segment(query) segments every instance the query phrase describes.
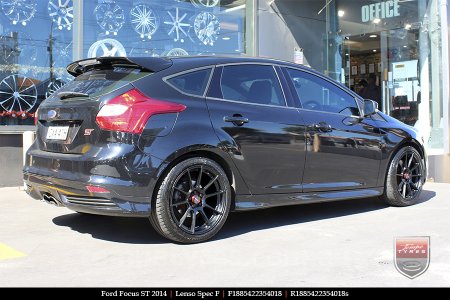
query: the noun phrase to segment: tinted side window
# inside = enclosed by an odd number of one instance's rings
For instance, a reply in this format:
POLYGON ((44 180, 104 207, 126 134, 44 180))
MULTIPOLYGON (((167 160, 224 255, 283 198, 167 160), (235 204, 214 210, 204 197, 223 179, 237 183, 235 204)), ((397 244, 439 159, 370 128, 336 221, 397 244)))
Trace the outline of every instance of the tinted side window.
POLYGON ((177 89, 183 92, 190 94, 199 96, 203 96, 211 73, 211 68, 185 73, 169 79, 166 81, 177 89))
POLYGON ((342 89, 319 77, 302 71, 287 68, 287 72, 292 80, 302 106, 305 109, 337 113, 348 115, 359 115, 359 110, 355 99, 349 94, 342 89))
POLYGON ((220 85, 223 98, 227 100, 232 100, 244 102, 270 105, 285 106, 285 102, 278 78, 273 67, 264 65, 244 65, 224 66, 220 85))

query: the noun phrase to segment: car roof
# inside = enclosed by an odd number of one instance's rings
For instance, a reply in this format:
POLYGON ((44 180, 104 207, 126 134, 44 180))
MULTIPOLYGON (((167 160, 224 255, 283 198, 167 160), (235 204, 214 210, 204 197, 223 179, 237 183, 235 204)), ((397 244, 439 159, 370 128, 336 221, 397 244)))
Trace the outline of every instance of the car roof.
MULTIPOLYGON (((334 84, 346 89, 348 93, 352 94, 355 97, 359 97, 356 93, 341 83, 328 76, 313 69, 312 68, 290 62, 277 59, 261 57, 241 56, 177 56, 175 57, 165 57, 165 59, 169 58, 172 62, 172 67, 175 68, 175 72, 214 65, 229 64, 240 63, 271 64, 300 69, 316 75, 322 78, 327 78, 327 80, 333 82, 334 84)), ((162 56, 160 59, 164 59, 162 56)))
POLYGON ((156 72, 169 68, 182 69, 189 69, 214 65, 240 63, 249 63, 272 64, 287 66, 304 69, 319 74, 321 74, 307 67, 290 62, 274 59, 261 57, 239 56, 175 56, 171 57, 104 57, 90 58, 76 61, 68 65, 67 70, 72 76, 77 76, 93 68, 98 65, 127 66, 139 67, 147 71, 156 72))
POLYGON ((203 66, 210 65, 240 63, 262 63, 284 65, 289 66, 293 66, 308 69, 310 69, 303 66, 295 64, 291 62, 270 58, 261 57, 243 56, 177 56, 175 57, 170 57, 174 64, 185 64, 203 66))
POLYGON ((76 77, 81 74, 100 64, 108 64, 112 66, 126 66, 137 67, 150 72, 157 72, 165 70, 174 73, 187 70, 215 65, 228 64, 250 63, 261 64, 270 64, 301 69, 333 82, 334 84, 346 89, 348 93, 357 98, 362 99, 360 96, 341 83, 311 68, 290 62, 277 59, 261 57, 241 56, 215 56, 189 56, 135 57, 104 57, 90 58, 76 61, 68 65, 67 70, 70 74, 76 77))

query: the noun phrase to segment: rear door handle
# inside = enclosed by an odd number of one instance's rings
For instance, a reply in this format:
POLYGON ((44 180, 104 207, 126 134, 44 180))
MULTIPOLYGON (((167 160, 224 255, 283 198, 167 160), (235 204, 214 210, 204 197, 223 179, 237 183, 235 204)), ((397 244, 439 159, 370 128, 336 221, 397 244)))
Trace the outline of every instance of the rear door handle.
POLYGON ((328 124, 324 122, 321 122, 317 124, 312 125, 314 126, 312 127, 316 130, 323 132, 331 132, 332 130, 332 129, 331 125, 328 124))
POLYGON ((232 123, 237 126, 241 126, 245 124, 245 123, 249 123, 249 119, 242 116, 243 115, 237 114, 232 115, 234 116, 225 116, 224 119, 225 122, 229 122, 232 123))

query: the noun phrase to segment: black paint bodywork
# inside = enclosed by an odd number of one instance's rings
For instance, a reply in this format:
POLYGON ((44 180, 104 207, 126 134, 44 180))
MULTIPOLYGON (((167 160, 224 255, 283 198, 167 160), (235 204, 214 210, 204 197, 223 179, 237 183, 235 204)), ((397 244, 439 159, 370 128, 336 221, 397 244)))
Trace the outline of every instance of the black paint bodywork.
MULTIPOLYGON (((76 211, 109 215, 149 216, 155 189, 161 179, 177 162, 191 156, 206 156, 218 162, 228 174, 233 190, 233 206, 235 210, 255 209, 275 206, 377 196, 383 193, 387 169, 392 156, 403 145, 412 145, 425 157, 424 143, 413 128, 381 113, 369 117, 335 114, 302 109, 283 67, 295 68, 323 78, 345 90, 362 105, 362 99, 351 91, 318 73, 298 65, 275 60, 251 58, 196 57, 192 58, 159 58, 117 60, 135 66, 141 64, 145 70, 153 73, 106 94, 92 101, 44 101, 39 110, 37 137, 35 142, 27 152, 24 179, 29 194, 37 199, 46 198, 76 211), (228 64, 261 64, 274 66, 285 95, 287 107, 278 107, 221 100, 211 96, 220 79, 221 66, 228 64), (182 113, 157 115, 150 118, 142 135, 100 130, 95 121, 96 114, 105 102, 135 87, 150 98, 182 104, 187 107, 182 113), (215 68, 204 98, 179 92, 164 81, 166 77, 185 71, 205 67, 215 68), (69 141, 49 143, 45 140, 47 125, 70 122, 69 141), (224 121, 224 116, 242 115, 250 121, 240 126, 224 121), (86 188, 87 184, 109 189, 109 194, 89 193, 86 188), (325 122, 331 126, 331 131, 322 132, 312 125, 325 122), (58 117, 49 121, 47 115, 48 110, 56 110, 58 117), (93 135, 83 136, 84 129, 93 129, 93 135)), ((77 62, 68 67, 74 75, 84 72, 77 62)))

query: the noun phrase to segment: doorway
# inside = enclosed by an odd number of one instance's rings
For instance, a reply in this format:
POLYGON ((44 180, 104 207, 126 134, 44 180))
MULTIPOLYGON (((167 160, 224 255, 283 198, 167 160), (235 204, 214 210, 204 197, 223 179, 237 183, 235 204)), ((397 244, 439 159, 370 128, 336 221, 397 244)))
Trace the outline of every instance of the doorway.
POLYGON ((379 110, 409 125, 414 126, 418 120, 418 108, 421 101, 421 94, 419 74, 419 29, 406 24, 406 28, 395 29, 365 33, 351 36, 346 36, 343 40, 343 66, 345 66, 345 84, 364 98, 375 100, 378 104, 379 110))

